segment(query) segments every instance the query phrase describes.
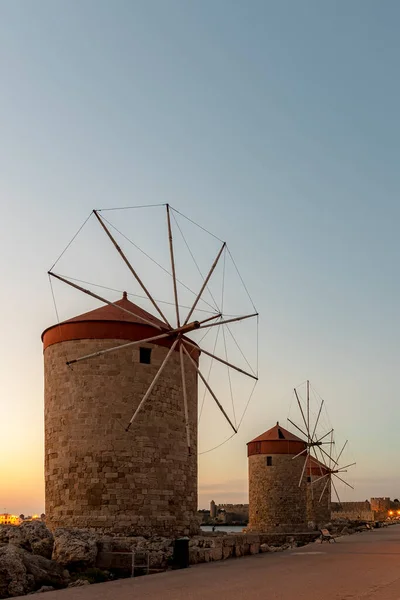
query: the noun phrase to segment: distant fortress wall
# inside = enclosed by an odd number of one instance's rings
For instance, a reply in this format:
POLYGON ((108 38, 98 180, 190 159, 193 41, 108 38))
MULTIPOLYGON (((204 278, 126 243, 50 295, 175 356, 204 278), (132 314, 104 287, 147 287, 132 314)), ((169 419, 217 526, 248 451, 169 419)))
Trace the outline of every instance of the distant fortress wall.
POLYGON ((222 516, 221 511, 224 516, 223 520, 227 523, 235 521, 248 522, 249 516, 249 504, 218 504, 217 507, 217 513, 220 518, 222 516))
POLYGON ((367 501, 361 502, 354 502, 332 503, 332 519, 343 519, 371 521, 378 521, 386 518, 390 507, 390 498, 371 498, 371 502, 367 501))

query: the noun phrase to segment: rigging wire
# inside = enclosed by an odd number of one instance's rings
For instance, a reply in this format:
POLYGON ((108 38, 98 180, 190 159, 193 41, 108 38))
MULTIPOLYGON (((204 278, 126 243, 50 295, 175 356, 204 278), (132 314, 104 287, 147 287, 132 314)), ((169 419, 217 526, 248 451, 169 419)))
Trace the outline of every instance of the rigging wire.
POLYGON ((247 286, 246 286, 232 255, 230 251, 229 247, 227 247, 228 252, 235 268, 238 275, 246 292, 255 312, 258 313, 258 312, 251 297, 249 292, 247 286))
POLYGON ((241 425, 248 408, 258 382, 259 381, 255 381, 253 388, 251 392, 248 400, 237 428, 239 431, 239 429, 241 425))
MULTIPOLYGON (((223 270, 222 282, 221 301, 221 313, 223 313, 224 303, 225 282, 226 260, 226 245, 224 249, 223 270)), ((227 364, 227 371, 229 383, 230 391, 232 406, 233 416, 236 430, 237 428, 237 424, 235 408, 234 403, 234 399, 231 380, 230 369, 227 364)), ((225 351, 225 358, 228 363, 229 361, 226 341, 226 337, 224 327, 222 328, 223 334, 224 345, 225 351)))
POLYGON ((142 208, 146 208, 157 207, 166 206, 166 203, 159 203, 161 204, 157 204, 141 205, 124 207, 108 208, 96 209, 97 212, 111 211, 122 210, 138 209, 142 208))
POLYGON ((205 451, 201 452, 198 453, 199 456, 206 454, 215 450, 219 448, 225 444, 237 434, 244 418, 253 395, 258 382, 256 380, 253 387, 253 388, 247 403, 237 427, 237 432, 232 434, 226 439, 222 442, 216 446, 212 448, 205 451))
POLYGON ((227 329, 235 343, 239 351, 249 367, 253 374, 256 375, 256 374, 253 368, 247 359, 240 347, 238 343, 229 326, 230 325, 226 325, 227 329))
MULTIPOLYGON (((174 214, 173 212, 172 214, 175 222, 180 233, 189 252, 200 275, 203 280, 205 279, 203 274, 199 267, 199 266, 190 248, 184 235, 174 214)), ((206 288, 210 295, 215 305, 217 311, 222 313, 222 310, 219 310, 219 308, 211 291, 207 284, 206 288)))
POLYGON ((256 336, 256 374, 258 378, 259 376, 259 316, 257 313, 257 317, 256 336))
MULTIPOLYGON (((69 280, 89 285, 110 291, 116 292, 122 294, 125 290, 121 290, 114 288, 79 279, 68 276, 62 275, 65 278, 69 280)), ((127 292, 128 295, 134 297, 139 298, 144 300, 148 300, 147 296, 136 294, 132 292, 127 292)), ((170 302, 157 299, 155 301, 166 305, 175 306, 175 303, 170 302)), ((202 309, 198 309, 199 312, 203 312, 209 314, 220 314, 214 311, 202 309)), ((186 308, 190 309, 190 307, 183 305, 178 305, 182 308, 186 308)), ((234 317, 235 315, 224 315, 226 316, 230 316, 234 317)))
MULTIPOLYGON (((235 424, 236 429, 237 427, 237 423, 235 410, 234 401, 230 371, 230 367, 228 366, 227 365, 227 369, 229 384, 231 398, 233 415, 235 424)), ((225 332, 224 327, 223 330, 223 336, 225 351, 225 357, 227 362, 229 361, 227 348, 225 332)))
POLYGON ((170 208, 175 212, 205 232, 221 242, 224 243, 224 240, 223 240, 214 234, 191 219, 170 205, 170 208))
POLYGON ((228 438, 218 445, 212 448, 202 452, 199 452, 198 455, 203 455, 213 451, 221 447, 236 435, 236 433, 232 433, 228 438))
POLYGON ((74 241, 88 221, 93 214, 93 211, 91 211, 88 216, 75 234, 67 245, 54 263, 49 270, 49 271, 53 271, 52 270, 62 257, 74 241))
MULTIPOLYGON (((198 422, 199 426, 200 422, 202 414, 205 401, 206 394, 207 392, 207 388, 205 387, 203 395, 201 407, 199 413, 198 422)), ((213 354, 215 354, 215 351, 220 331, 221 327, 222 326, 218 326, 215 340, 213 350, 213 354)), ((209 371, 206 380, 208 384, 211 374, 212 369, 214 362, 214 358, 212 358, 210 364, 209 371)), ((197 344, 200 345, 200 342, 197 344)), ((201 339, 204 339, 204 335, 203 338, 201 339)))
MULTIPOLYGON (((171 277, 173 277, 171 273, 159 263, 144 251, 137 245, 128 237, 123 233, 107 219, 103 216, 103 220, 105 221, 116 231, 125 239, 131 244, 145 256, 160 268, 171 277)), ((196 297, 196 293, 187 286, 181 281, 176 277, 176 281, 196 297)), ((215 310, 213 306, 202 298, 200 300, 207 304, 214 311, 215 310)))

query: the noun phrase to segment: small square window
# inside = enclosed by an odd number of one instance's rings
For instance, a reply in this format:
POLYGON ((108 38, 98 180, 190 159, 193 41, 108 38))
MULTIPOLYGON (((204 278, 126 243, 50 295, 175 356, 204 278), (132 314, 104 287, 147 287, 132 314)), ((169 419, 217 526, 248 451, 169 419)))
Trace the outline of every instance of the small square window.
POLYGON ((266 459, 266 465, 268 466, 272 466, 272 456, 267 456, 266 459))
POLYGON ((146 364, 150 364, 151 362, 151 348, 140 347, 140 363, 146 364))

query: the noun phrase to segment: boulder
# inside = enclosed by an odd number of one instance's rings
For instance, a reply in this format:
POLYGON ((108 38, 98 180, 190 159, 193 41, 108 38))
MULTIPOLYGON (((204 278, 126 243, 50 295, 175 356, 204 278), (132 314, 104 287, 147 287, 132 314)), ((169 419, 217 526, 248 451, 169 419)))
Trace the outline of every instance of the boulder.
POLYGON ((86 585, 90 585, 90 582, 86 579, 77 579, 69 584, 68 587, 69 588, 84 586, 86 585))
POLYGON ((27 571, 21 559, 20 553, 20 549, 12 545, 8 545, 0 548, 0 598, 5 598, 14 597, 26 594, 34 589, 34 578, 28 578, 27 571))
POLYGON ((33 553, 42 556, 46 558, 51 559, 54 541, 53 535, 46 526, 43 521, 35 520, 31 521, 26 521, 21 524, 19 528, 24 542, 24 548, 33 553))
POLYGON ((0 598, 5 598, 19 596, 36 590, 43 586, 51 586, 55 588, 61 588, 67 586, 69 579, 69 573, 60 565, 39 555, 34 555, 30 553, 22 548, 10 543, 0 548, 0 598))
POLYGON ((48 530, 44 522, 39 520, 24 521, 20 526, 4 526, 0 528, 0 544, 9 543, 22 548, 28 551, 45 557, 50 559, 52 555, 53 545, 54 541, 52 533, 48 530))
POLYGON ((270 548, 267 543, 266 545, 265 543, 260 545, 260 552, 264 553, 266 552, 270 552, 270 548))
POLYGON ((34 592, 29 593, 32 594, 43 593, 46 592, 53 591, 56 589, 52 586, 42 586, 41 588, 34 592))
POLYGON ((341 535, 349 535, 353 533, 353 530, 350 528, 346 526, 344 527, 343 527, 341 531, 341 535))
POLYGON ((94 567, 98 551, 96 535, 87 531, 72 529, 68 530, 59 528, 54 532, 54 543, 52 559, 62 565, 75 568, 90 567, 94 567))

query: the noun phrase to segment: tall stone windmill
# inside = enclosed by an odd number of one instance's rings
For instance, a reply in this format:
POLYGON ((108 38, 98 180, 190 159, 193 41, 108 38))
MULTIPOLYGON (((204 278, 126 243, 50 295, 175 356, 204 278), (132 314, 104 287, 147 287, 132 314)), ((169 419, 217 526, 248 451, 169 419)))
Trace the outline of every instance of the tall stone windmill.
POLYGON ((201 320, 194 318, 194 313, 226 248, 223 242, 187 313, 183 317, 179 303, 171 220, 171 207, 165 204, 175 315, 174 323, 167 317, 150 290, 151 283, 145 282, 119 245, 105 219, 95 209, 93 215, 154 309, 154 315, 130 301, 126 293, 117 301, 110 300, 55 272, 53 266, 49 273, 50 281, 56 279, 80 292, 101 302, 104 306, 49 327, 43 334, 45 378, 45 459, 46 519, 50 527, 96 528, 104 531, 146 534, 180 535, 197 532, 197 457, 198 379, 203 384, 234 433, 239 427, 229 415, 201 369, 201 355, 205 355, 243 376, 257 381, 257 374, 207 350, 191 336, 194 332, 258 317, 257 312, 225 318, 222 309, 201 320))

